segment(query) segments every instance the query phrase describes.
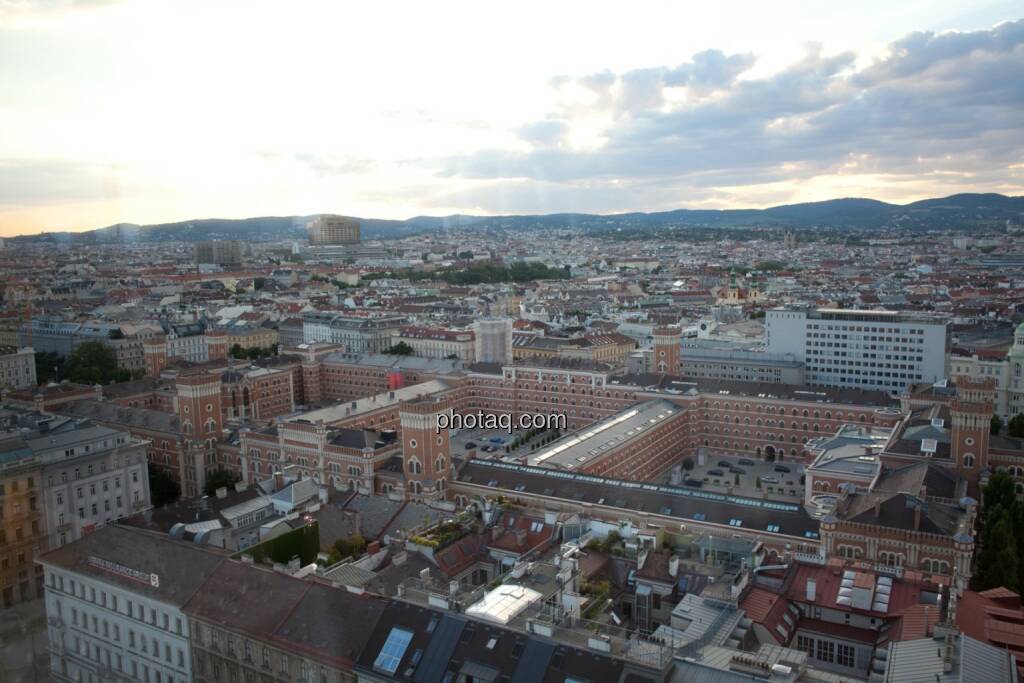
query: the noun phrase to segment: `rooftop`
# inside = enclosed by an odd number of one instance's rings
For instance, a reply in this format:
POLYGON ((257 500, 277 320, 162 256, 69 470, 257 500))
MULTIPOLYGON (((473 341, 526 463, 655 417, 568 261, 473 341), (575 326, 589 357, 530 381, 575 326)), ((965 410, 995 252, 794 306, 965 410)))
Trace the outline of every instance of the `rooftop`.
POLYGON ((167 535, 110 523, 74 542, 45 554, 38 560, 42 564, 89 576, 93 578, 158 600, 174 606, 183 606, 225 559, 226 555, 222 552, 171 539, 167 535))
POLYGON ((538 452, 528 455, 527 463, 533 466, 540 466, 570 470, 580 467, 590 460, 600 457, 609 451, 617 449, 634 439, 644 435, 646 431, 674 415, 681 415, 683 410, 665 399, 653 399, 628 408, 572 434, 566 435, 538 452))
POLYGON ((717 493, 692 488, 607 478, 495 461, 473 459, 460 470, 459 481, 487 487, 504 494, 528 493, 547 497, 644 513, 731 527, 741 526, 745 529, 756 529, 760 533, 776 533, 794 537, 818 539, 819 523, 808 515, 802 506, 717 493), (769 526, 778 530, 768 531, 769 526))

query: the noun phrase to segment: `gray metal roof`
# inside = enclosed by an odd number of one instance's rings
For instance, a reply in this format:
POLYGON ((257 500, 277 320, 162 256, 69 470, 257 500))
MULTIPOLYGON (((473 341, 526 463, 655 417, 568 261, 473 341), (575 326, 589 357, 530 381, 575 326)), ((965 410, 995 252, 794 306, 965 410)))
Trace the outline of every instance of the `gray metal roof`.
POLYGON ((934 638, 927 638, 893 643, 889 650, 884 680, 888 683, 990 683, 1017 682, 1017 672, 1013 657, 1010 653, 961 634, 955 638, 951 672, 944 671, 944 640, 934 638))

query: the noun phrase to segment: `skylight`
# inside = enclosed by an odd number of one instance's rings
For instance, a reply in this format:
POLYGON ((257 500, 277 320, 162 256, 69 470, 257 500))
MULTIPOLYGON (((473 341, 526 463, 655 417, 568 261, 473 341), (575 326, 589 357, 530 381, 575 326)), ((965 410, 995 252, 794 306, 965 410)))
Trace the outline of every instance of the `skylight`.
POLYGON ((393 626, 388 637, 381 650, 374 662, 374 669, 393 675, 396 671, 406 650, 410 644, 413 632, 393 626))

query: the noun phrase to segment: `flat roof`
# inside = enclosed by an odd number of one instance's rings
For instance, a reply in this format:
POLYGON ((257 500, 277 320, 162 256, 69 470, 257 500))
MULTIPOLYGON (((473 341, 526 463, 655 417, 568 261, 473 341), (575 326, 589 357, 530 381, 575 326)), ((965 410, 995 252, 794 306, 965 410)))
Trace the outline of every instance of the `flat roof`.
POLYGON ((335 405, 315 410, 290 418, 289 422, 305 421, 314 423, 322 419, 325 424, 330 424, 370 411, 398 404, 403 401, 408 401, 424 395, 431 395, 449 389, 452 385, 443 380, 437 379, 377 394, 352 401, 344 401, 335 405))
POLYGON ((653 399, 621 411, 560 439, 543 450, 528 457, 528 464, 535 466, 551 467, 569 470, 577 468, 588 462, 620 447, 626 443, 645 434, 647 430, 674 415, 682 414, 683 409, 664 399, 653 399))
POLYGON ((604 506, 648 514, 656 514, 679 519, 718 525, 764 534, 773 534, 817 540, 820 524, 800 505, 712 492, 697 488, 609 478, 497 461, 472 459, 459 472, 459 481, 495 489, 502 493, 529 493, 584 504, 604 506))

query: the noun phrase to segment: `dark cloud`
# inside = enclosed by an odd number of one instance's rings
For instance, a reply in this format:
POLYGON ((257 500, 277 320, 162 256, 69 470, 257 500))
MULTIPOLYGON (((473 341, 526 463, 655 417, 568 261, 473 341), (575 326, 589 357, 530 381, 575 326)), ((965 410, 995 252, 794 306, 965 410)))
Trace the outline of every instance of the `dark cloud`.
MULTIPOLYGON (((561 189, 596 191, 602 187, 613 197, 625 197, 623 187, 644 180, 644 197, 654 197, 662 187, 662 198, 691 199, 676 193, 711 186, 729 187, 805 179, 833 173, 872 173, 917 180, 940 174, 945 184, 958 182, 950 173, 993 186, 1019 183, 1020 174, 1010 170, 1024 155, 1024 26, 1024 19, 983 31, 956 33, 915 33, 893 42, 884 54, 858 70, 855 53, 825 54, 819 45, 808 45, 804 57, 773 75, 759 78, 740 77, 755 64, 752 55, 706 51, 675 67, 655 67, 616 74, 606 71, 578 78, 560 77, 551 82, 558 89, 574 84, 596 95, 587 106, 567 105, 540 122, 524 125, 518 131, 529 151, 488 150, 436 162, 439 175, 469 178, 543 182, 546 196, 561 196, 561 189), (588 116, 611 120, 600 148, 582 150, 566 145, 575 118, 588 116), (676 89, 683 97, 668 96, 676 89)), ((515 197, 529 197, 530 190, 518 186, 515 197)))

